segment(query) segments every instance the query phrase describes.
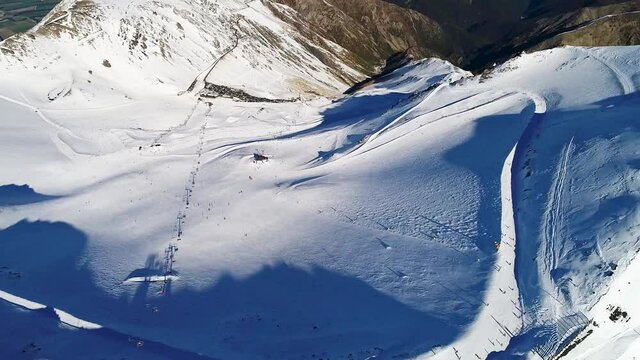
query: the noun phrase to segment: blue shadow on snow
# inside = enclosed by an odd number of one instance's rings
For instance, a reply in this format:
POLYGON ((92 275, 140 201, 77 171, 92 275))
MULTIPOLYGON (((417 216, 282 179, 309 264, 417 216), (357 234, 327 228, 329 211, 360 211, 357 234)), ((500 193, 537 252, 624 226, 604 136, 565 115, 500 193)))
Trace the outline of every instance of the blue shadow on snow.
POLYGON ((20 185, 10 184, 8 185, 0 185, 0 207, 7 206, 23 205, 41 202, 58 198, 57 196, 52 196, 40 194, 36 192, 28 185, 20 185))
MULTIPOLYGON (((461 330, 460 324, 415 310, 380 292, 361 280, 320 268, 305 270, 282 264, 266 267, 246 278, 222 277, 211 287, 200 290, 182 288, 176 291, 170 282, 164 296, 158 296, 158 283, 141 283, 137 285, 114 284, 101 286, 132 286, 133 296, 114 297, 95 285, 94 275, 83 261, 87 243, 87 235, 65 223, 34 222, 22 221, 0 232, 0 264, 4 272, 20 273, 20 278, 10 278, 0 275, 0 288, 15 295, 66 311, 82 319, 103 325, 105 329, 90 332, 102 334, 124 346, 131 346, 125 333, 145 339, 145 349, 176 354, 175 359, 201 358, 199 354, 226 358, 230 356, 285 358, 337 355, 370 356, 377 354, 405 357, 423 352, 435 345, 451 342, 461 330)), ((157 267, 157 259, 151 257, 146 260, 152 271, 157 267)), ((60 353, 51 356, 64 356, 60 353)))

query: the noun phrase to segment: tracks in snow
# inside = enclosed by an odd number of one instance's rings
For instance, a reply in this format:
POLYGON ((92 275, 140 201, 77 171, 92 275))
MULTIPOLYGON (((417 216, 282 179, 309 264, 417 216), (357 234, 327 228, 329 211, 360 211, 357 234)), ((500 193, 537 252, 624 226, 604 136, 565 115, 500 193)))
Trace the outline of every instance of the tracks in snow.
POLYGON ((544 245, 543 261, 544 269, 543 273, 548 274, 557 264, 559 253, 562 249, 557 249, 558 244, 557 240, 559 231, 562 227, 564 223, 564 206, 563 202, 566 183, 567 171, 569 160, 574 149, 573 136, 570 141, 564 148, 561 155, 561 160, 556 170, 552 183, 550 196, 545 208, 543 216, 542 232, 544 245))
POLYGON ((172 127, 158 135, 157 137, 153 139, 152 143, 149 145, 153 146, 161 141, 164 137, 173 132, 186 126, 192 118, 195 113, 200 102, 201 101, 197 100, 196 101, 190 112, 187 116, 183 122, 173 127, 172 127))
POLYGON ((74 134, 71 130, 60 125, 51 120, 37 107, 27 103, 2 95, 0 95, 0 99, 29 109, 35 112, 41 120, 59 132, 56 136, 50 136, 51 139, 55 146, 59 149, 61 153, 70 158, 74 155, 80 154, 72 148, 67 142, 60 138, 60 133, 70 137, 70 138, 82 141, 86 141, 85 140, 74 134))
MULTIPOLYGON (((377 133, 378 136, 372 137, 357 149, 364 149, 358 152, 352 152, 355 156, 359 156, 389 144, 405 136, 421 129, 426 126, 431 125, 440 121, 464 114, 489 105, 496 103, 496 102, 520 93, 522 92, 512 91, 510 92, 501 93, 496 97, 491 99, 464 109, 438 117, 438 118, 421 123, 416 127, 393 137, 378 144, 374 144, 372 140, 378 138, 381 133, 377 133), (368 144, 373 144, 365 150, 363 146, 368 144)), ((418 115, 405 121, 401 124, 390 128, 385 128, 383 132, 389 132, 392 130, 399 129, 401 125, 407 124, 419 117, 427 116, 446 108, 447 106, 418 115)), ((463 101, 469 100, 481 95, 482 94, 478 94, 462 100, 463 101)))
POLYGON ((40 109, 30 104, 2 95, 0 95, 0 99, 1 99, 26 108, 35 111, 39 118, 52 127, 61 132, 63 132, 75 138, 81 139, 74 134, 68 129, 52 121, 40 111, 40 109))
MULTIPOLYGON (((497 245, 498 249, 494 272, 488 284, 487 291, 483 300, 485 306, 463 336, 451 345, 439 352, 434 351, 435 356, 424 355, 429 358, 440 360, 459 359, 484 359, 492 352, 506 349, 512 337, 523 328, 524 311, 521 301, 515 269, 516 257, 516 235, 515 206, 512 192, 514 175, 518 171, 513 169, 513 165, 517 150, 526 135, 525 129, 505 160, 500 178, 501 192, 501 238, 497 245)), ((535 113, 528 122, 538 121, 547 111, 546 101, 539 95, 527 92, 520 92, 528 95, 535 106, 535 113)))
POLYGON ((633 80, 629 77, 615 65, 604 59, 598 55, 593 51, 580 47, 576 48, 593 58, 611 71, 617 79, 623 91, 624 95, 632 94, 635 90, 635 86, 633 80))
POLYGON ((223 59, 237 48, 239 44, 241 37, 237 28, 239 21, 239 17, 234 24, 234 38, 234 42, 228 49, 224 51, 222 55, 215 60, 210 66, 198 75, 190 85, 187 90, 179 93, 179 95, 192 92, 196 87, 198 83, 202 81, 206 84, 206 80, 215 68, 223 59))
MULTIPOLYGON (((177 278, 173 266, 176 261, 176 254, 179 249, 177 243, 181 241, 184 233, 184 225, 188 210, 191 204, 191 196, 196 183, 197 176, 200 170, 201 160, 204 148, 204 141, 208 122, 206 113, 203 122, 199 130, 198 142, 196 150, 196 155, 192 169, 185 184, 184 193, 182 200, 182 205, 176 217, 176 223, 173 236, 171 242, 165 250, 164 259, 161 294, 166 292, 168 284, 173 280, 177 278)), ((189 118, 194 115, 192 113, 189 118)))
POLYGON ((442 351, 436 353, 432 358, 437 360, 462 359, 478 359, 485 358, 491 352, 505 349, 510 340, 522 327, 522 309, 519 303, 519 292, 515 276, 515 254, 516 238, 513 197, 512 196, 512 166, 517 146, 517 142, 504 162, 500 180, 501 188, 501 239, 495 243, 498 249, 496 260, 495 270, 488 284, 488 289, 483 300, 485 307, 481 308, 478 316, 465 335, 442 351))

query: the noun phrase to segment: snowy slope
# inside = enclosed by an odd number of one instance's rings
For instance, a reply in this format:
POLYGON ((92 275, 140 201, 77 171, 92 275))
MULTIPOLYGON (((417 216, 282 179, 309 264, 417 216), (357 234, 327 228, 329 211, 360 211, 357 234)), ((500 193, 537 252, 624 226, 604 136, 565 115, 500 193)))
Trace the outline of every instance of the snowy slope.
MULTIPOLYGON (((594 306, 601 306, 600 299, 609 289, 611 283, 635 256, 638 244, 638 182, 637 178, 638 134, 637 107, 638 61, 636 48, 588 49, 571 48, 572 58, 553 63, 545 59, 545 67, 555 68, 555 72, 570 68, 575 74, 570 78, 562 78, 542 93, 551 109, 527 130, 520 156, 516 155, 517 173, 513 188, 516 194, 518 251, 516 269, 527 326, 524 336, 513 342, 514 348, 530 346, 531 340, 539 346, 538 353, 552 352, 569 336, 586 325, 593 316, 594 306), (580 82, 588 73, 588 83, 580 82), (563 85, 572 87, 563 91, 563 85)), ((535 67, 535 61, 521 59, 507 66, 535 67)))
MULTIPOLYGON (((435 58, 411 63, 352 96, 319 97, 345 87, 332 70, 313 57, 260 2, 221 1, 123 2, 101 0, 90 16, 69 10, 80 3, 64 2, 48 20, 75 29, 52 39, 38 32, 2 46, 3 50, 0 91, 0 297, 34 312, 3 304, 0 312, 14 320, 3 356, 19 358, 25 345, 42 357, 82 358, 82 352, 67 350, 51 338, 93 345, 98 354, 140 354, 140 358, 433 358, 442 359, 511 358, 547 341, 536 337, 565 315, 580 312, 593 319, 606 316, 606 304, 615 302, 631 313, 633 301, 606 290, 624 288, 638 244, 637 177, 639 48, 582 49, 563 48, 522 56, 479 78, 435 58), (290 102, 244 102, 226 98, 199 98, 204 81, 272 99, 297 99, 290 102), (85 327, 73 338, 66 326, 85 327), (57 320, 68 325, 55 331, 49 330, 57 320), (276 36, 285 53, 267 39, 276 36), (269 161, 254 161, 254 154, 264 154, 269 161), (247 34, 234 47, 239 32, 247 34)), ((574 354, 584 356, 608 341, 604 323, 574 354)), ((617 324, 621 344, 636 344, 629 323, 617 324)))
MULTIPOLYGON (((67 104, 85 103, 86 107, 107 106, 121 106, 137 101, 144 101, 144 95, 151 93, 176 93, 188 89, 194 79, 213 76, 218 84, 244 89, 262 96, 280 98, 295 97, 310 93, 331 94, 348 86, 341 79, 362 76, 337 60, 334 68, 329 68, 300 43, 294 29, 279 20, 259 1, 229 0, 175 0, 155 1, 137 0, 124 2, 115 0, 87 1, 65 0, 31 33, 14 37, 4 42, 0 48, 4 61, 21 81, 46 81, 47 94, 24 94, 33 101, 54 101, 62 108, 67 104), (28 78, 21 72, 28 69, 28 78)), ((336 52, 344 51, 334 44, 336 52)), ((317 49, 318 54, 326 50, 317 49)))

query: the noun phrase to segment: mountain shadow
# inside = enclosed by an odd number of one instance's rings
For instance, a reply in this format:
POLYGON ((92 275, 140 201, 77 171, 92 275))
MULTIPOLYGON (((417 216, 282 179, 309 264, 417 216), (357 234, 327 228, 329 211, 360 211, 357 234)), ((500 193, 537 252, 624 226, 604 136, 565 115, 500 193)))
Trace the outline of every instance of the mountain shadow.
POLYGON ((0 207, 7 206, 25 205, 35 203, 41 202, 58 198, 57 196, 52 196, 40 194, 36 192, 28 185, 20 185, 11 184, 7 185, 0 185, 0 207))

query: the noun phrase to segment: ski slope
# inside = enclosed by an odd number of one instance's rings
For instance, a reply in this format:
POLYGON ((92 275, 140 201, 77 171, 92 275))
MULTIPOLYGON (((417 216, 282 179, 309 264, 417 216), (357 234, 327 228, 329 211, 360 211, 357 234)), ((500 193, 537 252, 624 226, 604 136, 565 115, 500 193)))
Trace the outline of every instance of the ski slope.
POLYGON ((0 58, 0 258, 0 310, 12 325, 2 325, 1 356, 15 359, 41 357, 81 359, 87 350, 99 355, 139 358, 282 359, 305 358, 357 359, 378 358, 470 359, 530 357, 546 343, 558 319, 580 312, 600 325, 565 358, 605 358, 612 338, 621 359, 638 346, 633 319, 632 279, 638 242, 638 124, 639 48, 562 48, 521 56, 479 77, 434 58, 411 63, 351 96, 335 95, 347 86, 331 70, 292 43, 284 47, 306 60, 292 67, 287 56, 275 57, 270 68, 258 66, 274 49, 247 34, 234 46, 234 35, 260 24, 284 42, 294 41, 289 30, 258 2, 221 1, 161 3, 156 13, 168 24, 179 22, 186 33, 180 42, 162 32, 174 58, 167 60, 145 48, 146 56, 117 39, 135 18, 145 30, 149 45, 158 22, 144 22, 151 8, 141 0, 127 4, 104 0, 100 25, 74 14, 61 18, 77 27, 82 35, 62 35, 35 52, 46 40, 41 34, 24 40, 19 50, 0 58), (269 99, 296 99, 289 102, 244 102, 237 99, 198 97, 205 81, 269 99), (629 311, 631 322, 607 322, 610 303, 629 311), (200 35, 218 39, 216 50, 193 45, 200 35), (216 20, 190 8, 217 4, 216 20), (240 27, 206 28, 223 18, 240 27), (123 19, 120 29, 110 26, 113 13, 123 19), (110 48, 109 68, 101 63, 110 48))

